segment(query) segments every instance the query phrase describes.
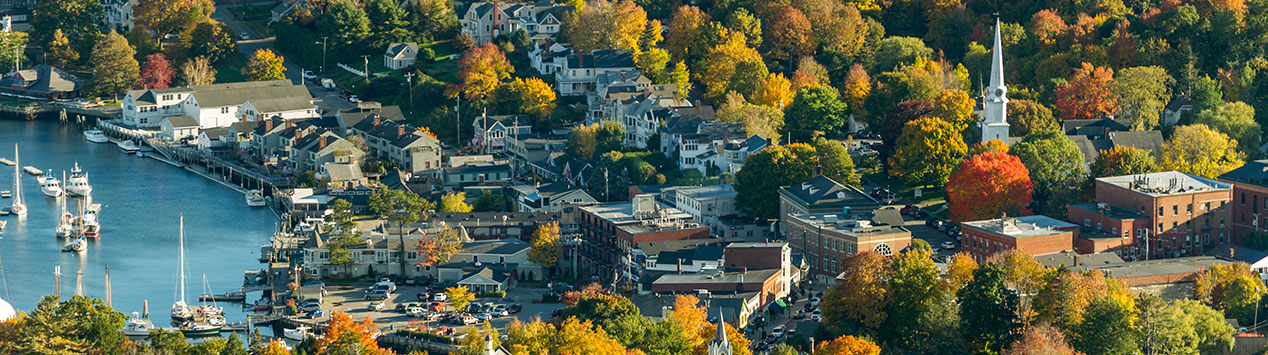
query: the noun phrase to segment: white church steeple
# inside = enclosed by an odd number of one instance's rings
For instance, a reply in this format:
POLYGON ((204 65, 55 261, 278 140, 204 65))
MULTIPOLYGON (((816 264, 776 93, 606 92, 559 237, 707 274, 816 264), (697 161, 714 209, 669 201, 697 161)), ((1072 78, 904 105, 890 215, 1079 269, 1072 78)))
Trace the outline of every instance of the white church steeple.
POLYGON ((981 125, 981 141, 986 142, 994 139, 998 139, 1007 143, 1009 135, 1009 125, 1006 119, 1007 89, 1004 83, 1003 64, 1000 24, 997 18, 992 56, 990 82, 984 94, 984 116, 981 125))
POLYGON ((726 324, 724 320, 724 315, 720 307, 719 309, 718 320, 715 338, 709 341, 707 355, 733 355, 732 349, 725 330, 726 324))

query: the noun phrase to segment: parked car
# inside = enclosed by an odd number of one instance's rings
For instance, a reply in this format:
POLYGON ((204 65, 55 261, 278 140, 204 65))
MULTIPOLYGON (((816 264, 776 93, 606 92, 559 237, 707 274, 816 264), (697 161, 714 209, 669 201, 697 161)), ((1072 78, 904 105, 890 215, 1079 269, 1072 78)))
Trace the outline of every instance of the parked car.
POLYGON ((246 40, 250 38, 248 34, 246 32, 242 32, 239 36, 241 40, 246 40))
POLYGON ((357 95, 350 95, 347 100, 351 103, 360 103, 361 101, 357 95))
POLYGON ((490 314, 496 317, 502 317, 509 316, 510 314, 505 305, 499 305, 490 310, 490 314))
POLYGON ((487 313, 478 313, 473 316, 479 321, 485 321, 492 320, 493 316, 487 313))
POLYGON ((324 311, 320 309, 317 309, 310 312, 305 313, 303 317, 303 318, 308 319, 313 319, 318 318, 324 315, 324 311))
POLYGON ((445 293, 441 292, 436 292, 432 297, 433 301, 447 301, 447 296, 445 293))
POLYGON ((941 243, 942 248, 950 250, 951 249, 955 249, 955 243, 950 241, 945 241, 941 243))
POLYGON ((785 334, 785 329, 786 329, 784 325, 780 325, 778 326, 777 326, 771 331, 770 336, 771 339, 778 339, 784 336, 785 334))
POLYGON ((384 300, 388 298, 390 294, 385 290, 376 290, 367 294, 365 297, 366 300, 384 300))
POLYGON ((555 282, 555 283, 551 285, 552 290, 558 292, 564 292, 569 291, 573 289, 573 286, 567 284, 562 282, 555 282))
POLYGON ((416 318, 421 318, 426 315, 427 311, 421 307, 413 307, 408 309, 406 313, 409 317, 416 318))
POLYGON ((521 312, 523 310, 523 306, 520 304, 512 304, 507 307, 507 311, 512 314, 516 314, 521 312))
POLYGON ((465 316, 461 317, 461 324, 466 325, 474 324, 478 322, 477 318, 472 316, 465 316))
POLYGON ((385 308, 385 303, 381 301, 376 301, 369 303, 368 308, 371 311, 379 311, 385 308))
POLYGON ((809 299, 810 304, 814 307, 816 307, 820 304, 821 300, 819 297, 813 297, 809 299))
POLYGON ((301 312, 305 312, 305 313, 320 309, 320 304, 314 303, 307 303, 305 304, 301 304, 298 308, 301 312))
POLYGON ((310 70, 305 70, 303 73, 303 78, 306 80, 315 80, 317 79, 317 75, 313 72, 310 70))

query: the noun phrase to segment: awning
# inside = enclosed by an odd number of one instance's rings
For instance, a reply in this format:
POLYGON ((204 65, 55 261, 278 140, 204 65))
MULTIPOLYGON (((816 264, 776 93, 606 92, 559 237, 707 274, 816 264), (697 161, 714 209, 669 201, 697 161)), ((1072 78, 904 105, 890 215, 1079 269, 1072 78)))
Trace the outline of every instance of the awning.
POLYGON ((781 299, 777 299, 775 303, 781 307, 786 308, 788 308, 788 305, 781 299))

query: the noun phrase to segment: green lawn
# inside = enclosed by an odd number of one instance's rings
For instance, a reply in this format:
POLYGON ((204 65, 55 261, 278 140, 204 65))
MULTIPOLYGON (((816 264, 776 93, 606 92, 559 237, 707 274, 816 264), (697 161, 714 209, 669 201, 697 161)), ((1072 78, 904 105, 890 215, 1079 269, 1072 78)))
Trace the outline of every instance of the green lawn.
POLYGON ((917 187, 907 185, 897 179, 893 178, 882 172, 883 173, 868 174, 864 175, 863 178, 879 186, 888 188, 893 192, 901 197, 910 201, 915 201, 916 204, 930 204, 945 201, 946 195, 944 189, 939 187, 932 187, 928 186, 921 188, 922 196, 918 198, 915 197, 915 191, 917 187))
POLYGON ((216 82, 220 83, 235 82, 240 82, 246 80, 241 73, 241 68, 245 66, 246 58, 239 53, 234 53, 234 54, 224 59, 215 66, 216 72, 216 82))
POLYGON ((246 20, 242 21, 245 25, 257 34, 266 38, 272 37, 273 35, 272 29, 268 25, 269 19, 265 18, 266 19, 262 19, 246 20))
POLYGON ((434 42, 422 45, 423 48, 429 48, 434 51, 437 61, 446 60, 451 56, 459 54, 457 50, 454 47, 452 41, 440 41, 438 42, 434 42))

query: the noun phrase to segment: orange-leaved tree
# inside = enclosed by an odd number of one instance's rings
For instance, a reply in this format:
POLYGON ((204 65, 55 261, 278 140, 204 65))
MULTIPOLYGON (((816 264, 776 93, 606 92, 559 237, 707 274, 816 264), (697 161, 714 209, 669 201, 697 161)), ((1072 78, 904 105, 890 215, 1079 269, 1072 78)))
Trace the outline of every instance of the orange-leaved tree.
POLYGON ((881 352, 879 346, 872 342, 865 339, 853 336, 845 335, 830 341, 825 341, 818 344, 818 350, 815 354, 832 355, 879 355, 881 352))
POLYGON ((481 46, 468 49, 462 55, 458 63, 457 83, 450 85, 447 89, 447 94, 451 97, 461 95, 464 100, 480 102, 484 102, 490 98, 503 81, 509 79, 514 70, 503 52, 495 45, 491 43, 487 43, 481 46))
POLYGON ((1085 61, 1075 72, 1065 85, 1060 86, 1056 91, 1053 103, 1063 120, 1100 118, 1107 114, 1115 114, 1118 110, 1118 103, 1111 89, 1113 81, 1113 70, 1105 67, 1097 67, 1085 61))
POLYGON ((1029 178, 1029 171, 1017 157, 1002 152, 989 152, 976 155, 962 162, 948 180, 946 187, 948 201, 951 205, 949 219, 960 222, 981 220, 1000 217, 1004 213, 1016 216, 1031 214, 1026 206, 1033 201, 1031 191, 1034 187, 1029 178))
POLYGON ((864 251, 848 257, 842 263, 842 272, 836 286, 830 289, 824 298, 822 307, 825 325, 842 328, 834 330, 858 334, 873 334, 886 320, 885 306, 887 302, 890 258, 873 251, 864 251))
POLYGON ((319 338, 315 345, 317 355, 328 354, 344 354, 348 351, 357 351, 361 354, 395 354, 391 350, 379 348, 374 333, 378 331, 375 324, 368 317, 362 322, 355 322, 350 315, 343 311, 339 311, 332 314, 330 319, 327 323, 327 329, 323 337, 319 338))

